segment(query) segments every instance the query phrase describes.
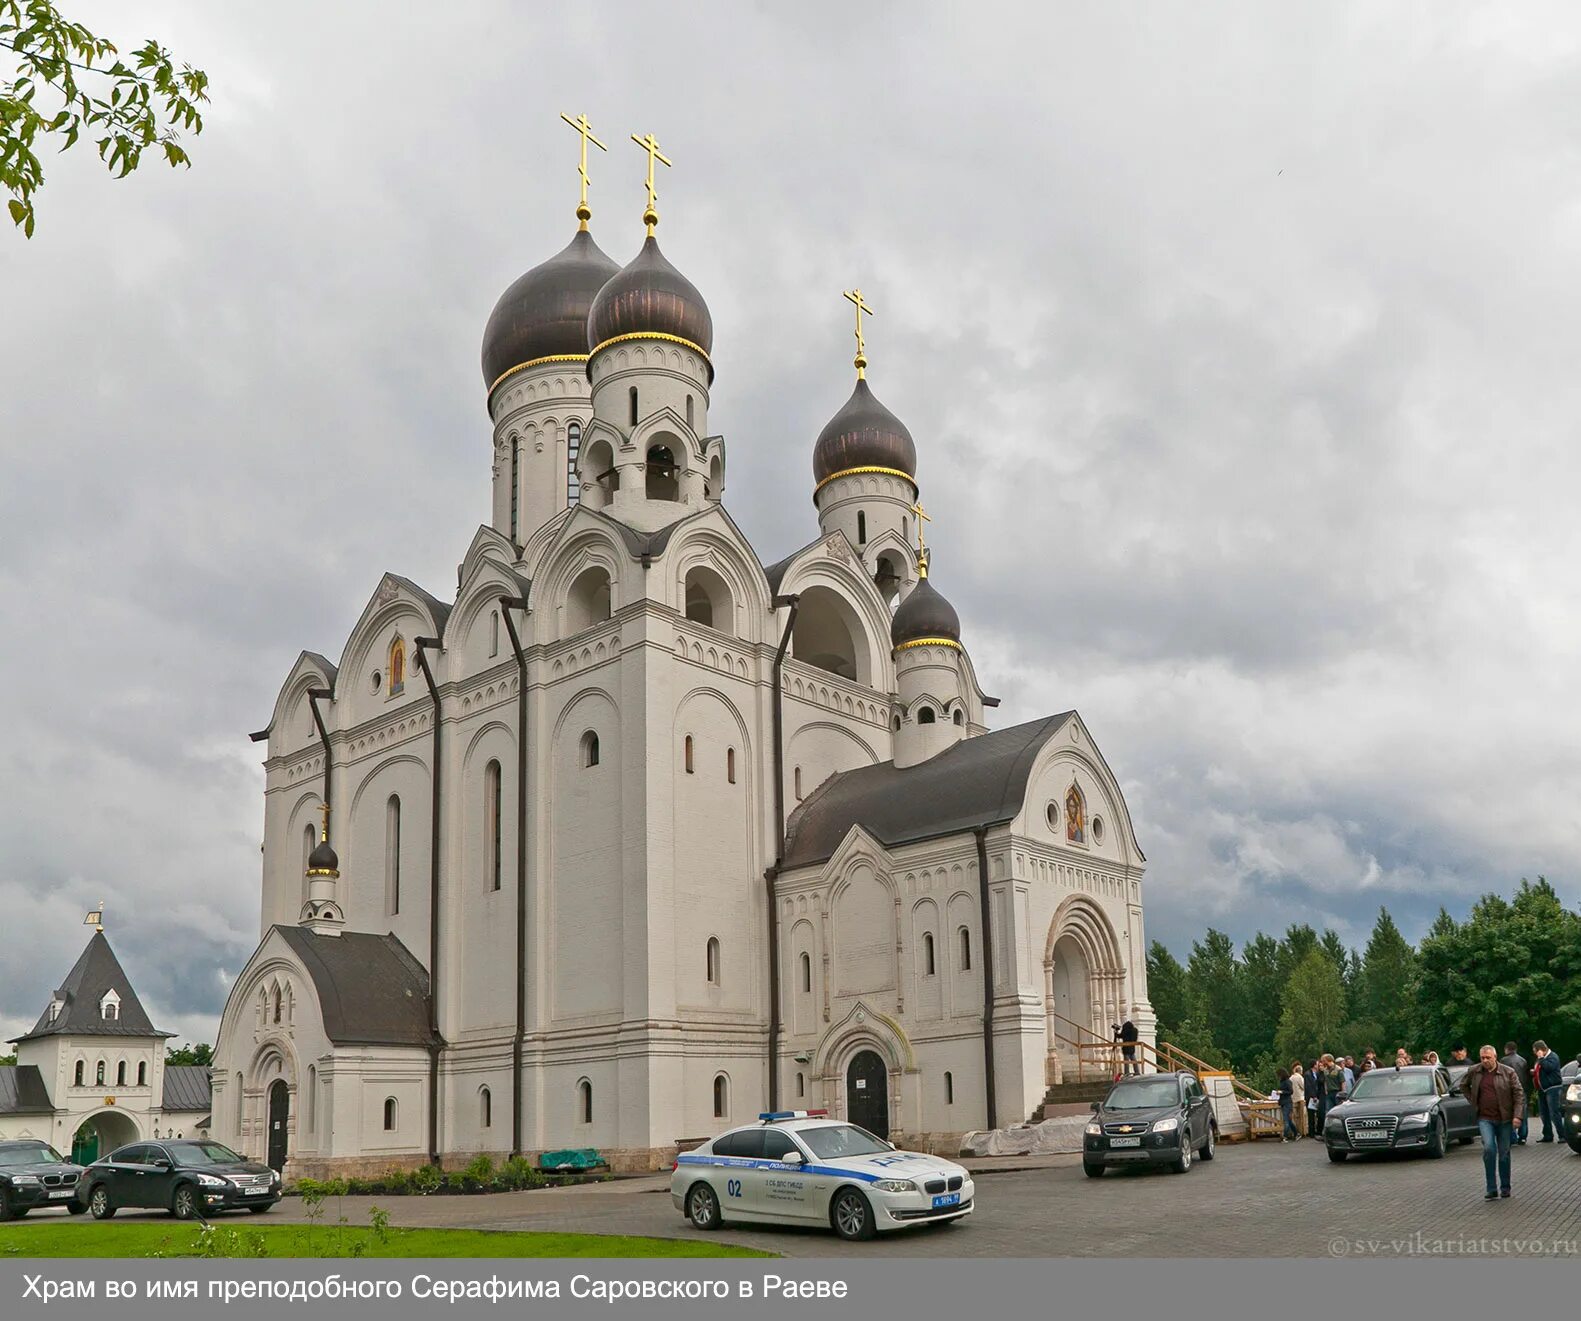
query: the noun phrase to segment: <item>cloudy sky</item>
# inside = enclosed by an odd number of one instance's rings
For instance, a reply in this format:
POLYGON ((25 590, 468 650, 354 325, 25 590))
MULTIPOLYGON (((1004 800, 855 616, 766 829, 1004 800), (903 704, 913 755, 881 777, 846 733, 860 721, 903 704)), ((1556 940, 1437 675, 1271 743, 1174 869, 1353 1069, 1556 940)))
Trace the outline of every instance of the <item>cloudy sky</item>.
POLYGON ((713 421, 731 443, 730 508, 769 562, 811 537, 811 440, 850 390, 847 287, 859 282, 879 313, 869 333, 872 385, 917 436, 939 586, 953 599, 1002 724, 1078 706, 1122 780, 1147 854, 1149 931, 1182 953, 1209 922, 1239 937, 1306 919, 1360 942, 1382 903, 1416 936, 1435 911, 1542 871, 1575 903, 1581 852, 1576 418, 1581 417, 1581 19, 1572 5, 1336 4, 1278 16, 1269 5, 271 5, 75 2, 68 9, 125 46, 152 33, 212 75, 213 104, 189 173, 154 167, 112 184, 87 149, 49 158, 36 239, 0 233, 0 617, 0 689, 9 694, 0 757, 0 1028, 23 1029, 80 949, 82 910, 104 898, 113 940, 160 1025, 208 1040, 227 984, 256 941, 262 779, 255 730, 301 647, 335 655, 384 569, 444 592, 489 500, 490 435, 476 349, 492 302, 517 274, 561 247, 573 229, 575 140, 557 113, 586 111, 613 149, 593 162, 595 235, 621 261, 640 243, 642 158, 626 135, 652 130, 675 161, 660 194, 664 249, 709 298, 717 330, 713 421))

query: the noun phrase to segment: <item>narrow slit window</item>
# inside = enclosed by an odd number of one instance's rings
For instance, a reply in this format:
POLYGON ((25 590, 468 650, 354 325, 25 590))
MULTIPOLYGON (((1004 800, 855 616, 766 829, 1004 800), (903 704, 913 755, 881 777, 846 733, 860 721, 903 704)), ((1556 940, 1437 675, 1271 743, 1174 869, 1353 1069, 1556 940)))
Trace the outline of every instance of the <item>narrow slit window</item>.
POLYGON ((629 423, 634 426, 638 423, 639 417, 638 387, 632 386, 629 391, 629 423))
POLYGON ((736 756, 734 748, 729 748, 727 751, 727 782, 733 785, 736 781, 736 756))
POLYGON ((812 969, 810 955, 804 952, 800 957, 801 987, 803 992, 810 993, 812 989, 812 969))
POLYGON ((485 771, 485 837, 487 844, 487 872, 489 888, 494 891, 500 891, 502 880, 502 802, 501 766, 497 760, 490 760, 485 771))
POLYGON ((686 774, 694 774, 693 739, 691 735, 686 735, 684 741, 684 768, 686 774))

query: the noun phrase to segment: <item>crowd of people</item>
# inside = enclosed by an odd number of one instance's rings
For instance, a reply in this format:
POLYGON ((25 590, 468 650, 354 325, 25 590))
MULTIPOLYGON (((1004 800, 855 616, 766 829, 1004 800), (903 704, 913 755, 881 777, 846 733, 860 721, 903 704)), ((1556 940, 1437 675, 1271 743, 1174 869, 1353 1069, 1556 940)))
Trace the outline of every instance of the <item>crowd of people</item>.
MULTIPOLYGON (((1564 1086, 1560 1059, 1541 1039, 1533 1044, 1534 1062, 1529 1064, 1514 1041, 1506 1042, 1502 1059, 1491 1045, 1481 1047, 1477 1061, 1470 1058, 1466 1044, 1457 1042, 1446 1062, 1433 1049, 1425 1052, 1420 1064, 1443 1067, 1465 1066, 1456 1080, 1461 1091, 1477 1109, 1487 1187, 1485 1195, 1489 1200, 1511 1196, 1510 1147, 1528 1143, 1532 1101, 1543 1126, 1537 1144, 1564 1140, 1560 1105, 1564 1086)), ((1358 1079, 1383 1066, 1374 1048, 1368 1047, 1359 1062, 1351 1055, 1324 1054, 1308 1062, 1297 1061, 1277 1071, 1277 1095, 1283 1122, 1283 1142, 1323 1138, 1325 1118, 1331 1109, 1348 1099, 1358 1079)), ((1405 1068, 1417 1062, 1405 1048, 1396 1049, 1392 1065, 1405 1068)))

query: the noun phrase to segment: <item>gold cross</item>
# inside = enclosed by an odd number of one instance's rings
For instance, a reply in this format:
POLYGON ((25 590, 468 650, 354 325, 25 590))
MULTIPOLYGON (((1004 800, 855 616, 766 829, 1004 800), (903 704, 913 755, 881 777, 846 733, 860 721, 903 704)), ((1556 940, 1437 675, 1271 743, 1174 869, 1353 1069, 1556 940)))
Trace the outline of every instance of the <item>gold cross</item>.
POLYGON ((656 209, 655 162, 661 163, 668 167, 672 165, 672 161, 660 152, 656 138, 651 132, 643 137, 633 134, 631 140, 646 151, 648 160, 645 186, 648 194, 648 200, 643 219, 648 235, 652 236, 659 219, 656 209))
POLYGON ((594 134, 584 112, 574 120, 562 112, 560 118, 578 132, 581 140, 579 170, 581 192, 579 204, 576 211, 580 230, 586 230, 591 213, 587 202, 589 182, 587 167, 587 149, 589 142, 600 149, 607 151, 607 147, 594 134))
POLYGON ((331 807, 328 802, 324 802, 321 806, 321 810, 323 817, 323 824, 321 838, 323 842, 328 840, 329 820, 331 812, 331 807))
POLYGON ((855 334, 857 350, 854 362, 859 380, 865 379, 865 368, 867 364, 862 324, 862 314, 874 315, 874 309, 865 303, 860 288, 843 292, 843 297, 854 305, 856 319, 855 334))

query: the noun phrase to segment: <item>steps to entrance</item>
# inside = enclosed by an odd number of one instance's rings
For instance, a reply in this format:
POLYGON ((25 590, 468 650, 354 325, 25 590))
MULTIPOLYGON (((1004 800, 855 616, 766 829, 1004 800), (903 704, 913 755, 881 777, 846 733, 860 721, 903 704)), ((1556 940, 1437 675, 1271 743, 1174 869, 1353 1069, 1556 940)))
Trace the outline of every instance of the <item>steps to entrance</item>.
POLYGON ((1055 1083, 1048 1088, 1042 1102, 1032 1114, 1030 1122, 1039 1123, 1048 1118, 1090 1111, 1092 1102, 1102 1100, 1112 1084, 1107 1080, 1055 1083))

